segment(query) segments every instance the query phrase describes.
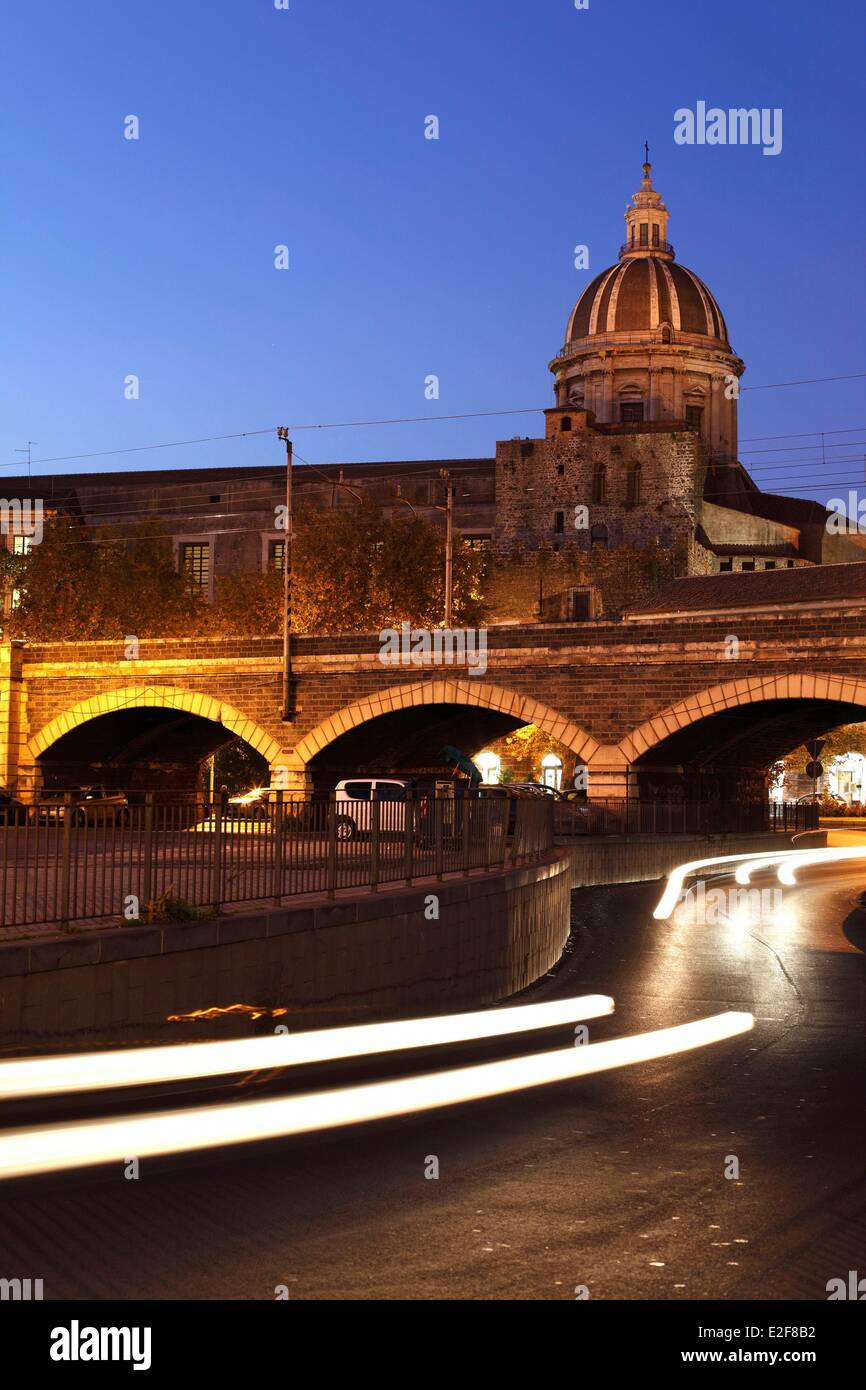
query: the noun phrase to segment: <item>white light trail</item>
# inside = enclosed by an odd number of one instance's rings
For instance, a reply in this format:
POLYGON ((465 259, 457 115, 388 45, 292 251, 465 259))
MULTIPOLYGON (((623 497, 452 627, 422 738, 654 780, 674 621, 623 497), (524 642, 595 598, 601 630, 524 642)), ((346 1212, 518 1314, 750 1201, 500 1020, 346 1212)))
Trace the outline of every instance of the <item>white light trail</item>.
POLYGON ((121 1163, 130 1155, 144 1157, 196 1151, 330 1129, 483 1099, 681 1053, 747 1032, 755 1024, 752 1014, 731 1011, 686 1024, 630 1037, 403 1079, 305 1095, 85 1122, 8 1132, 0 1137, 0 1179, 48 1173, 109 1162, 121 1163))
MULTIPOLYGON (((755 852, 747 854, 728 855, 688 862, 675 867, 668 876, 666 887, 653 913, 654 919, 665 920, 670 918, 679 901, 685 879, 705 868, 721 865, 732 864, 766 857, 765 852, 755 852)), ((791 855, 799 851, 786 851, 791 855)))
POLYGON ((590 995, 549 1002, 443 1016, 298 1033, 277 1033, 262 1037, 22 1059, 0 1062, 0 1100, 162 1083, 365 1056, 399 1050, 500 1037, 601 1017, 613 1013, 614 999, 604 995, 590 995))
POLYGON ((778 868, 777 877, 781 883, 792 886, 797 884, 796 874, 797 870, 819 864, 861 859, 866 859, 866 848, 839 848, 826 848, 800 853, 797 858, 783 864, 778 868))

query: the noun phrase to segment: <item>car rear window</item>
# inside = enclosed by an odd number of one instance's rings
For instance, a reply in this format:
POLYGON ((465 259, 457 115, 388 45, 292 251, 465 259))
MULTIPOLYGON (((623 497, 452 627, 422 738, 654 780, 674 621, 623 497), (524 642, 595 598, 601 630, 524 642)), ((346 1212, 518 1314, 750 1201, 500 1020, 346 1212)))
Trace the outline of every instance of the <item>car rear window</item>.
POLYGON ((381 801, 405 801, 406 797, 406 788, 398 783, 377 782, 378 799, 381 801))

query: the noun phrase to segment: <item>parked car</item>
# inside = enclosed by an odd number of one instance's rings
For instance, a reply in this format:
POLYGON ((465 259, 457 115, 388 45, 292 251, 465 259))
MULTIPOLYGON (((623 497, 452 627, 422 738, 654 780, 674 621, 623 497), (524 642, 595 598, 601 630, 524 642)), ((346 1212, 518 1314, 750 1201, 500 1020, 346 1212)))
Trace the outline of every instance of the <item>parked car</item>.
POLYGON ((65 821, 68 804, 73 825, 83 825, 129 824, 130 814, 128 798, 122 790, 107 788, 103 785, 91 785, 73 789, 53 789, 42 792, 34 806, 30 808, 31 815, 38 823, 59 824, 65 821))
POLYGON ((517 794, 532 796, 541 799, 556 799, 558 794, 556 789, 545 784, 527 781, 503 784, 507 790, 517 794))
POLYGON ((362 834, 369 834, 373 826, 372 802, 374 789, 380 806, 380 831, 386 833, 405 832, 405 804, 409 793, 415 789, 414 779, 380 777, 350 778, 338 782, 335 791, 336 836, 338 840, 350 841, 362 834))
POLYGON ((848 804, 843 797, 829 791, 822 791, 816 795, 812 792, 798 798, 797 804, 803 804, 824 806, 830 810, 840 811, 849 810, 848 804))
POLYGON ((270 820, 271 810, 271 798, 275 789, 264 787, 258 787, 244 793, 228 797, 228 809, 227 813, 230 818, 260 820, 270 820))
POLYGON ((533 792, 527 792, 518 784, 482 784, 475 789, 480 800, 504 800, 508 802, 508 817, 506 829, 506 833, 510 836, 514 834, 517 812, 517 804, 520 799, 536 799, 533 792))
POLYGON ((26 824, 28 808, 10 792, 0 787, 0 825, 26 824))

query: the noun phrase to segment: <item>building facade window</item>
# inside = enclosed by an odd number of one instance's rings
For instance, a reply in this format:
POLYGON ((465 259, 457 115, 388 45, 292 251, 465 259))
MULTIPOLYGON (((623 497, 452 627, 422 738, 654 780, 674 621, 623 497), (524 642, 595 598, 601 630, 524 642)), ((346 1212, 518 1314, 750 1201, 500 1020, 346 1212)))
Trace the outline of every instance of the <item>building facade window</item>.
POLYGON ((475 756, 473 760, 481 773, 484 784, 489 785, 499 784, 501 774, 501 759, 496 753, 489 750, 485 750, 475 756))
POLYGON ((31 550, 33 542, 33 536, 29 535, 14 535, 12 539, 12 550, 14 554, 23 555, 29 554, 31 550))
POLYGON ((491 538, 489 534, 471 534, 462 536, 462 545, 467 549, 476 552, 485 552, 490 550, 491 546, 491 538))
POLYGON ((733 560, 729 558, 720 561, 719 566, 719 572, 731 572, 733 569, 733 560))
POLYGON ((652 230, 652 245, 656 248, 659 244, 659 228, 658 224, 654 224, 652 230))
POLYGON ((703 411, 703 407, 695 405, 687 405, 685 411, 686 424, 691 428, 700 432, 702 427, 703 411))
POLYGON ((558 790, 561 790, 563 766, 562 761, 555 753, 548 753, 543 757, 541 765, 542 785, 558 790))
POLYGON ((555 534, 564 534, 564 511, 558 510, 554 512, 554 530, 555 534))
POLYGON ((604 464, 600 463, 595 466, 593 473, 592 486, 592 500, 594 504, 600 504, 606 502, 606 472, 604 464))
POLYGON ((561 432, 568 432, 572 430, 572 421, 570 416, 563 416, 561 419, 561 432))
POLYGON ((268 570, 282 574, 285 561, 286 547, 285 539, 271 539, 268 543, 268 570))
POLYGON ((741 567, 742 571, 754 572, 756 567, 754 560, 743 560, 741 567))
POLYGON ((641 466, 639 462, 635 462, 628 468, 627 479, 626 504, 631 507, 639 505, 641 501, 641 466))
POLYGON ((648 246, 648 224, 640 224, 640 246, 648 246))
POLYGON ((622 423, 632 423, 643 422, 644 418, 644 407, 643 402, 637 401, 628 401, 620 403, 620 419, 622 423))
POLYGON ((609 535, 607 526, 600 524, 591 527, 590 537, 592 545, 608 545, 609 535))
POLYGON ((210 580, 210 547, 208 542, 182 542, 179 547, 180 555, 180 567, 182 572, 189 576, 196 588, 205 594, 209 594, 210 580))

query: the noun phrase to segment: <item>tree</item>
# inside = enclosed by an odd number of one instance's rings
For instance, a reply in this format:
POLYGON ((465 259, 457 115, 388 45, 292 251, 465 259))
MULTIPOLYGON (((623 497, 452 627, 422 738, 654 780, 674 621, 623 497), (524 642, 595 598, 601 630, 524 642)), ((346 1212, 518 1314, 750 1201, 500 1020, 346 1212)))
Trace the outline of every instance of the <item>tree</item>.
POLYGON ((23 556, 0 552, 0 570, 7 585, 17 590, 20 598, 5 624, 4 636, 44 640, 80 640, 183 635, 201 630, 205 602, 187 577, 174 570, 171 540, 158 520, 146 520, 129 529, 103 528, 93 538, 78 520, 64 515, 51 518, 46 524, 42 541, 23 556))
POLYGON ((551 752, 559 756, 563 764, 562 788, 572 785, 576 760, 574 754, 545 731, 533 724, 527 724, 505 735, 486 746, 500 757, 502 764, 501 782, 506 783, 525 781, 541 781, 542 759, 551 752))
MULTIPOLYGON (((412 515, 387 518, 374 502, 366 498, 355 507, 335 509, 325 514, 304 508, 295 522, 293 553, 293 622, 297 632, 371 632, 409 621, 413 626, 432 628, 441 624, 444 610, 444 540, 440 529, 412 515)), ((478 625, 482 606, 480 587, 481 557, 457 545, 454 556, 454 626, 467 627, 478 625)))
POLYGON ((283 577, 274 570, 263 574, 245 574, 218 576, 215 582, 215 598, 206 615, 206 631, 210 636, 278 635, 282 630, 283 596, 283 577))
MULTIPOLYGON (((825 738, 825 745, 820 754, 820 760, 826 768, 835 759, 851 753, 860 753, 866 755, 866 722, 840 726, 819 737, 825 738)), ((811 758, 803 744, 784 759, 784 766, 786 773, 803 772, 811 758)))
MULTIPOLYGON (((47 522, 42 543, 23 556, 0 550, 0 578, 20 595, 3 635, 38 640, 94 640, 126 637, 276 635, 282 630, 283 580, 278 572, 216 576, 213 603, 209 605, 189 578, 174 568, 171 539, 158 520, 147 520, 124 530, 105 528, 93 537, 78 520, 62 515, 47 522)), ((444 537, 438 528, 414 516, 386 517, 375 503, 367 499, 356 507, 322 512, 302 510, 295 522, 293 552, 293 630, 300 633, 371 632, 408 621, 417 628, 439 626, 444 612, 444 537)), ((454 626, 475 627, 481 615, 480 556, 456 545, 454 559, 454 626)))

